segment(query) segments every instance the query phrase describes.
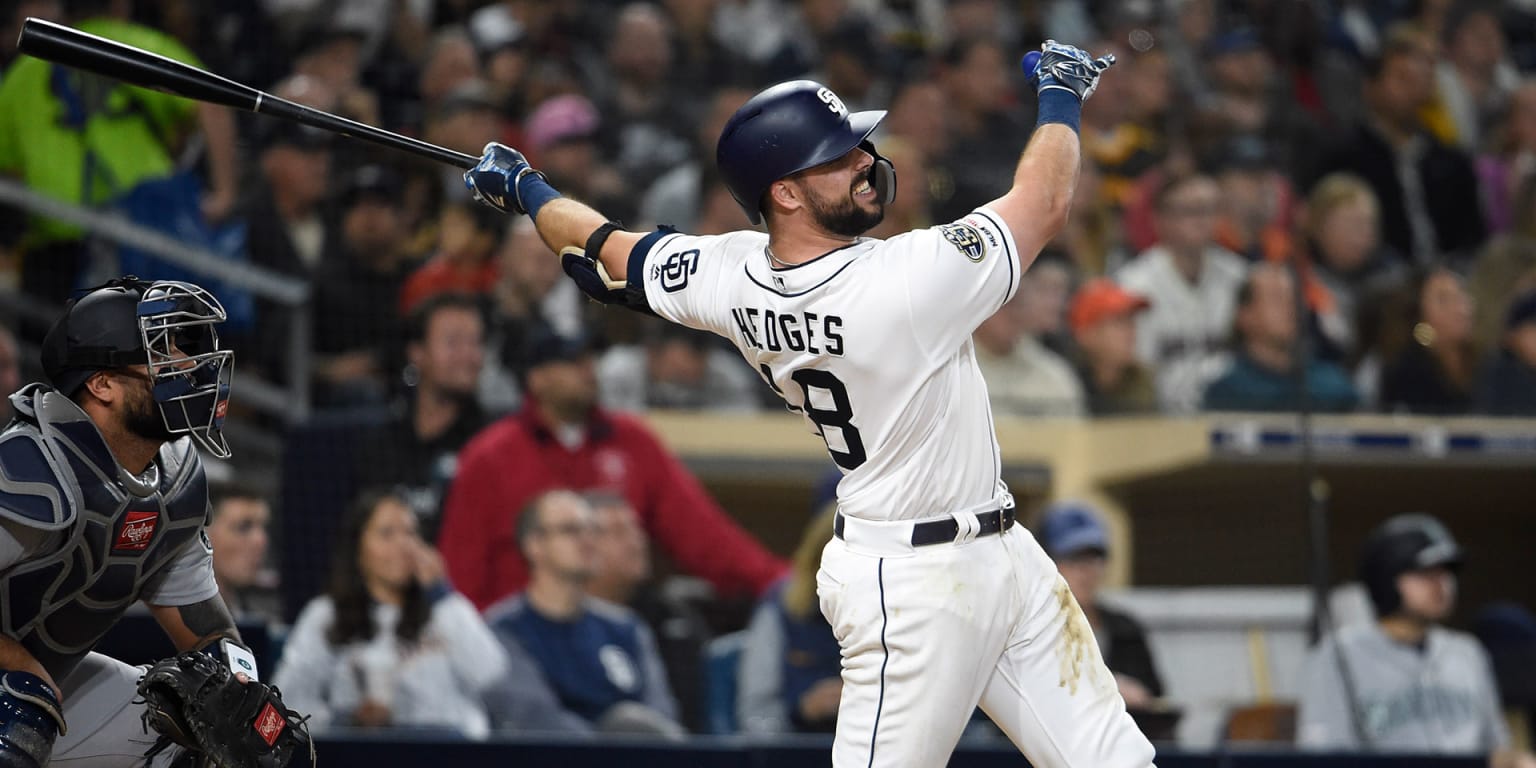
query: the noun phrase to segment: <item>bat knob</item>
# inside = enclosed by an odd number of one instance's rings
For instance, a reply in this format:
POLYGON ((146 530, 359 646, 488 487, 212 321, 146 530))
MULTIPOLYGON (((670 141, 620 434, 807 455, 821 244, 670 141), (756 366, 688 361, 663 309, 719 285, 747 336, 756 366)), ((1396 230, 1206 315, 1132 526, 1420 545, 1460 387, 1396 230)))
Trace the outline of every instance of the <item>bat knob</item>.
POLYGON ((1038 51, 1031 51, 1025 54, 1021 62, 1021 68, 1026 75, 1030 82, 1034 82, 1038 76, 1037 70, 1042 54, 1038 51))

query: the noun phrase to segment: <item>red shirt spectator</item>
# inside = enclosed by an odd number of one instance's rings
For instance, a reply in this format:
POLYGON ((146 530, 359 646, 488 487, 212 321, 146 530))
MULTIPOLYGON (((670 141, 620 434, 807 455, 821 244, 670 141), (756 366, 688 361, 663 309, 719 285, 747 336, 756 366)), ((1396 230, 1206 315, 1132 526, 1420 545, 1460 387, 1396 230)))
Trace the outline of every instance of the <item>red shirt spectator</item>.
POLYGON ((439 544, 454 585, 481 608, 524 588, 528 574, 514 537, 517 518, 532 499, 550 489, 607 489, 622 494, 635 509, 648 535, 665 550, 683 570, 712 582, 723 594, 761 594, 788 567, 739 528, 709 496, 702 486, 637 418, 596 408, 596 384, 590 355, 579 342, 558 338, 537 343, 530 349, 523 410, 488 427, 468 443, 459 456, 459 469, 447 498, 439 544))
POLYGON ((445 204, 441 217, 441 230, 439 234, 439 250, 407 279, 400 292, 400 308, 402 315, 410 315, 419 303, 433 296, 446 293, 461 293, 476 296, 485 296, 498 279, 499 271, 494 256, 504 222, 498 211, 467 201, 445 204))

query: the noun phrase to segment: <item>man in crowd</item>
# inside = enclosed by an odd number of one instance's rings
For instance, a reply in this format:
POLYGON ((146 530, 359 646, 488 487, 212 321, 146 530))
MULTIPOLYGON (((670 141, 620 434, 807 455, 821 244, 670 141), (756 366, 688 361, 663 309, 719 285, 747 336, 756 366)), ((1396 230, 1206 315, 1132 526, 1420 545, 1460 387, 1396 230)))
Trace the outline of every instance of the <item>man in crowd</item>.
POLYGON ((1085 394, 1088 411, 1094 415, 1113 415, 1156 412, 1156 393, 1151 371, 1137 359, 1136 317, 1151 305, 1146 299, 1123 289, 1107 278, 1096 278, 1083 286, 1074 298, 1069 313, 1069 322, 1078 352, 1077 369, 1085 394))
POLYGON ((1204 175, 1174 176, 1162 182, 1154 196, 1158 241, 1114 275, 1121 287, 1148 298, 1151 307, 1138 315, 1136 334, 1139 358, 1156 371, 1159 402, 1166 413, 1187 413, 1196 410, 1207 383, 1221 370, 1222 352, 1232 322, 1234 298, 1247 270, 1241 258, 1216 245, 1215 238, 1220 209, 1220 191, 1214 180, 1204 175))
POLYGON ((407 392, 389 420, 359 444, 357 475, 360 489, 393 484, 415 509, 425 539, 432 540, 440 524, 443 498, 457 470, 459 450, 488 422, 476 399, 476 389, 484 359, 484 315, 473 297, 448 292, 424 300, 407 321, 406 374, 407 392))
POLYGON ((1285 266, 1269 263, 1254 265, 1238 292, 1233 332, 1235 348, 1233 358, 1225 372, 1208 386, 1204 399, 1206 409, 1229 411, 1283 411, 1301 408, 1302 394, 1297 385, 1296 365, 1305 366, 1305 384, 1312 409, 1328 412, 1346 412, 1353 409, 1359 399, 1348 376, 1339 366, 1308 355, 1306 359, 1298 359, 1297 340, 1300 332, 1294 279, 1285 266))
POLYGON ((708 585, 690 577, 654 578, 648 541, 635 510, 625 498, 612 492, 592 491, 582 494, 596 515, 595 549, 596 559, 586 590, 591 596, 632 609, 651 628, 672 689, 677 698, 680 723, 703 730, 703 712, 699 693, 704 690, 703 650, 711 635, 710 628, 693 601, 708 599, 708 585))
POLYGON ((220 594, 233 616, 238 619, 254 614, 269 618, 277 618, 276 604, 261 606, 257 591, 261 584, 269 542, 268 527, 272 516, 268 500, 253 488, 232 484, 214 486, 210 491, 210 506, 208 537, 214 551, 213 567, 220 594))
POLYGON ((1472 636, 1442 626, 1455 605, 1458 572, 1464 560, 1463 551, 1441 521, 1427 514, 1404 514, 1386 520, 1368 535, 1359 560, 1359 578, 1366 585, 1376 620, 1341 628, 1313 649, 1305 664, 1299 692, 1297 741, 1303 748, 1334 751, 1411 752, 1423 754, 1491 754, 1494 768, 1536 766, 1536 757, 1510 750, 1510 735, 1503 719, 1487 653, 1472 636))
POLYGON ((454 583, 466 596, 482 607, 524 587, 529 568, 513 544, 520 511, 541 492, 563 487, 576 490, 607 489, 619 493, 633 505, 647 534, 665 550, 684 572, 707 579, 724 595, 759 595, 786 567, 734 523, 684 467, 637 418, 600 409, 592 357, 585 341, 549 335, 534 341, 525 357, 524 403, 520 411, 488 427, 467 444, 459 457, 459 471, 449 491, 439 541, 454 583))
POLYGON ((514 653, 530 656, 558 697, 561 707, 603 731, 651 733, 678 737, 684 732, 676 722, 676 707, 651 632, 635 614, 624 607, 589 597, 586 586, 595 571, 597 520, 591 506, 575 493, 558 489, 537 496, 518 517, 516 544, 530 568, 526 591, 493 604, 485 613, 494 634, 514 653))

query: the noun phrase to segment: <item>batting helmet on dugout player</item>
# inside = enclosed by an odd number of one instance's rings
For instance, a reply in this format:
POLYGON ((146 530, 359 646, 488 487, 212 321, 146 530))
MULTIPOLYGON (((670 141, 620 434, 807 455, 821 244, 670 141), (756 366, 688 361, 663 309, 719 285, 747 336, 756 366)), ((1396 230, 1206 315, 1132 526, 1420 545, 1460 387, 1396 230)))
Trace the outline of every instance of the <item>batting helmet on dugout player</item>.
POLYGON ((1456 569, 1463 563, 1463 553, 1459 545, 1440 521, 1427 514, 1406 514, 1388 519, 1369 534, 1364 545, 1359 570, 1359 578, 1365 585, 1378 616, 1389 616, 1401 609, 1402 599, 1397 586, 1397 577, 1406 572, 1440 566, 1456 569))
POLYGON ((807 79, 773 85, 750 98, 727 122, 717 143, 717 164, 726 185, 753 225, 761 221, 762 198, 772 183, 787 176, 840 158, 857 147, 874 157, 870 180, 878 195, 887 204, 894 200, 896 179, 893 164, 877 153, 869 137, 887 113, 883 109, 850 113, 840 98, 828 87, 807 79))

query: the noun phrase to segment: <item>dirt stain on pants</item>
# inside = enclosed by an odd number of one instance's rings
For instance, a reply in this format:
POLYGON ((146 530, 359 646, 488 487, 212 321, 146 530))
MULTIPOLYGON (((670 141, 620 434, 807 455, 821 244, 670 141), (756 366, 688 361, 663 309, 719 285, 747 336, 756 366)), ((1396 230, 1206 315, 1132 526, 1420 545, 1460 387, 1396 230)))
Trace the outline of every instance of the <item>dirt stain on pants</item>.
POLYGON ((1059 687, 1067 687, 1070 695, 1076 695, 1085 671, 1091 672, 1094 638, 1085 616, 1065 582, 1059 579, 1054 591, 1058 608, 1063 620, 1057 651, 1059 662, 1059 687))

